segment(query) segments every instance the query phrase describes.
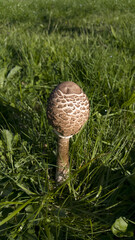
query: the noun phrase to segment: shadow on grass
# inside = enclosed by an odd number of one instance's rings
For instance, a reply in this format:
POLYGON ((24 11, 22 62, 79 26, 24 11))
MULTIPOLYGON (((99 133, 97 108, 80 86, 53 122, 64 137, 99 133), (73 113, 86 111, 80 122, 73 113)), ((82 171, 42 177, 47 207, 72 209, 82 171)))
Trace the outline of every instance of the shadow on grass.
MULTIPOLYGON (((32 154, 37 154, 42 157, 40 158, 45 158, 45 161, 49 162, 49 164, 51 164, 55 165, 56 161, 56 157, 52 150, 56 148, 56 143, 48 140, 48 137, 44 125, 41 129, 37 120, 35 116, 35 112, 33 111, 29 111, 28 109, 24 110, 20 110, 14 107, 10 106, 10 104, 0 99, 0 130, 7 129, 9 130, 14 134, 18 133, 21 137, 21 140, 27 142, 29 147, 32 154)), ((36 113, 40 115, 45 113, 40 112, 36 113)), ((53 171, 52 168, 51 171, 53 171)))
POLYGON ((1 129, 5 129, 12 130, 15 134, 15 132, 19 132, 19 134, 29 141, 30 141, 30 138, 28 136, 28 126, 32 126, 31 125, 32 116, 26 112, 20 111, 18 109, 11 106, 7 103, 2 103, 4 102, 0 100, 0 116, 1 114, 0 121, 0 125, 1 129))
POLYGON ((57 19, 53 18, 50 19, 50 17, 45 15, 41 18, 41 22, 43 25, 45 29, 48 33, 49 34, 56 31, 62 34, 67 34, 72 36, 72 35, 76 34, 80 36, 82 34, 90 35, 94 33, 95 35, 95 36, 99 34, 102 35, 107 36, 111 32, 110 28, 106 25, 105 24, 99 25, 101 24, 96 25, 96 24, 89 27, 79 26, 78 27, 76 23, 72 24, 72 23, 70 19, 66 19, 58 18, 57 19), (93 31, 94 29, 94 32, 93 31))

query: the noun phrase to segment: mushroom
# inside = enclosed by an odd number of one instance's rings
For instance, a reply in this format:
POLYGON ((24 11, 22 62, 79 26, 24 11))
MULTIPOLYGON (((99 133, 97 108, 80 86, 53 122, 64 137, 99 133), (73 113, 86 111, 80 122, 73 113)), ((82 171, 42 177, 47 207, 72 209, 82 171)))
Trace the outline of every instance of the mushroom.
POLYGON ((53 91, 50 96, 48 101, 47 112, 47 117, 49 122, 53 127, 55 132, 58 136, 58 151, 57 158, 56 179, 57 183, 61 183, 65 180, 67 179, 69 172, 69 139, 75 134, 79 132, 82 127, 88 119, 89 115, 89 102, 87 97, 79 86, 75 83, 70 81, 66 81, 59 84, 53 91))

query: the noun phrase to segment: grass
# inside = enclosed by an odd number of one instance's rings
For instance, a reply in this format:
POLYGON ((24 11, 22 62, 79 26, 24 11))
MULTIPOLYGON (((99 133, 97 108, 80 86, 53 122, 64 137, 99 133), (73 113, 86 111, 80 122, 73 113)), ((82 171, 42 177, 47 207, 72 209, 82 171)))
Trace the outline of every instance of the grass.
POLYGON ((134 239, 135 223, 135 194, 134 190, 135 168, 134 158, 135 154, 135 56, 135 41, 134 17, 135 5, 134 0, 111 1, 103 0, 92 1, 80 0, 71 1, 45 0, 26 1, 0 0, 0 9, 2 9, 0 19, 0 160, 0 240, 40 240, 44 239, 71 240, 102 240, 129 239, 134 239), (52 90, 59 82, 71 80, 77 83, 88 96, 90 103, 90 115, 89 120, 80 133, 73 137, 70 142, 70 175, 68 180, 60 186, 56 186, 55 179, 55 171, 57 138, 48 124, 46 113, 47 100, 52 90))

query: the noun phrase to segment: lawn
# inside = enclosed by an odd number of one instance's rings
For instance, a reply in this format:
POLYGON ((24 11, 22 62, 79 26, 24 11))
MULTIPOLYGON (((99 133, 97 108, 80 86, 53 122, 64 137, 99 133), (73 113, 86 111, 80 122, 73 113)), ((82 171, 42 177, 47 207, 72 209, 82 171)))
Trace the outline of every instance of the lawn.
POLYGON ((96 0, 33 0, 0 0, 0 142, 0 240, 101 240, 134 239, 135 224, 135 109, 135 0, 96 0), (48 123, 46 114, 47 102, 51 92, 57 84, 64 81, 72 81, 78 84, 87 95, 90 103, 90 114, 88 122, 79 133, 70 139, 70 171, 69 178, 61 185, 56 184, 55 177, 57 150, 57 137, 52 128, 48 123))

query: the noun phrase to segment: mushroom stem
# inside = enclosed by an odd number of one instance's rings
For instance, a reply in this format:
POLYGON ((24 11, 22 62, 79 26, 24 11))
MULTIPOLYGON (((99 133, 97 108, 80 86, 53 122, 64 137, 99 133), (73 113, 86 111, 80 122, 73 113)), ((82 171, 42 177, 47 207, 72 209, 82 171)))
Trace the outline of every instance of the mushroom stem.
POLYGON ((69 170, 69 138, 64 138, 58 137, 58 145, 57 162, 56 175, 56 179, 57 183, 63 182, 68 176, 69 170))

